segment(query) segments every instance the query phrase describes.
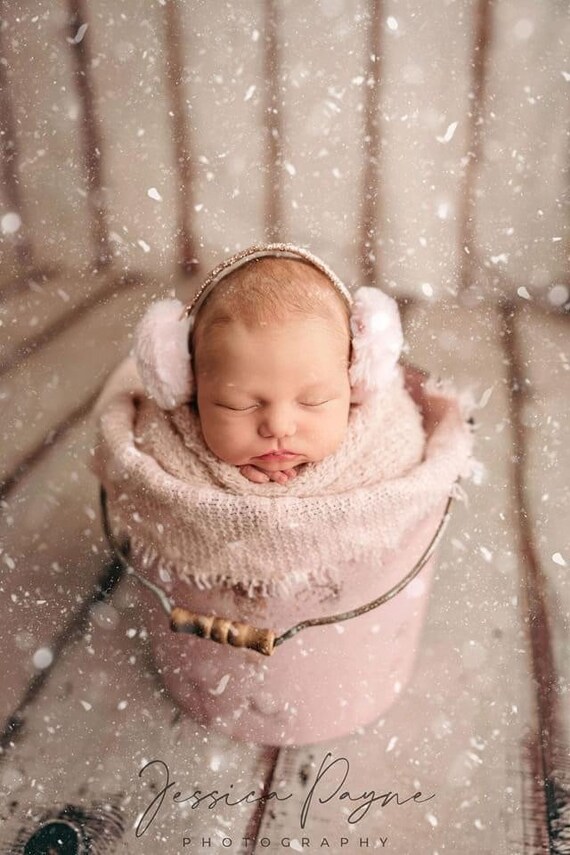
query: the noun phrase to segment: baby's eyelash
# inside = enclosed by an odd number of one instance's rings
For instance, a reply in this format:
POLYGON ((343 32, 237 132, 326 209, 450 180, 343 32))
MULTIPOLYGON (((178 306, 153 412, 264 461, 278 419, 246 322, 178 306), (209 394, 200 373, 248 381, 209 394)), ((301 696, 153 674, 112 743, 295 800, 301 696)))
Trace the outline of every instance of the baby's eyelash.
MULTIPOLYGON (((216 405, 233 411, 238 411, 238 412, 250 410, 255 408, 258 406, 257 404, 242 408, 232 407, 230 405, 218 404, 216 405)), ((332 399, 328 399, 320 402, 311 403, 307 402, 299 402, 301 406, 313 407, 317 407, 322 405, 330 401, 332 399)))
POLYGON ((255 408, 258 405, 251 405, 247 407, 243 408, 232 407, 228 405, 220 404, 216 405, 233 411, 244 411, 255 408))

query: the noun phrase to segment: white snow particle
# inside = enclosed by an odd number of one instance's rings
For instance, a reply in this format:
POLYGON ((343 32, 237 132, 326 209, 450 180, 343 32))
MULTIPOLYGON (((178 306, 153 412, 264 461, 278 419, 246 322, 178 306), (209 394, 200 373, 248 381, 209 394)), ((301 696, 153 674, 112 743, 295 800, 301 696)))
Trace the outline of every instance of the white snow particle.
POLYGON ((143 239, 139 239, 138 241, 137 239, 137 243, 142 250, 146 253, 150 252, 150 248, 149 244, 144 241, 143 239))
POLYGON ((388 28, 392 31, 396 31, 398 28, 398 22, 396 18, 392 16, 389 16, 386 21, 388 28))
POLYGON ((13 234, 18 231, 22 223, 20 216, 14 212, 9 212, 0 218, 0 227, 4 235, 13 234))
POLYGON ((485 390, 482 395, 478 403, 477 404, 477 408, 480 409, 484 408, 488 403, 494 388, 494 385, 485 390))
POLYGON ((215 755, 211 758, 209 766, 212 771, 216 772, 220 769, 221 763, 221 759, 220 755, 215 755))
POLYGON ((121 711, 125 709, 126 709, 127 705, 128 702, 125 700, 123 700, 119 702, 117 706, 117 709, 121 711))
POLYGON ((92 709, 92 704, 89 703, 89 702, 82 700, 80 700, 80 702, 83 707, 86 711, 88 711, 92 709))
POLYGON ((448 218, 450 211, 450 206, 448 202, 443 202, 439 204, 438 203, 437 212, 438 219, 445 220, 448 218))
POLYGON ((386 753, 392 751, 398 740, 398 736, 392 736, 390 740, 386 749, 386 753))
POLYGON ((559 552, 555 552, 552 556, 552 561, 556 564, 563 567, 567 566, 567 563, 563 557, 559 552))
POLYGON ((147 195, 151 198, 157 201, 162 201, 162 197, 156 187, 152 187, 147 190, 147 195))
POLYGON ((215 696, 220 695, 224 692, 230 679, 230 675, 226 673, 220 680, 218 684, 215 689, 209 689, 210 693, 215 696))
POLYGON ((501 253, 490 257, 491 262, 494 264, 504 263, 508 263, 509 257, 509 253, 501 253))
POLYGON ((448 126, 443 136, 436 136, 437 141, 441 143, 447 143, 451 141, 459 124, 457 120, 448 126))
POLYGON ((483 546, 479 547, 481 553, 486 561, 489 563, 491 562, 493 555, 493 554, 490 550, 483 546))
POLYGON ((424 295, 428 297, 432 297, 434 293, 433 288, 431 284, 426 282, 427 283, 422 283, 421 288, 424 295))
POLYGON ((39 648, 34 654, 32 660, 34 667, 41 670, 48 668, 52 664, 53 660, 53 655, 52 651, 48 648, 39 648))
POLYGON ((256 86, 257 85, 253 84, 248 87, 244 99, 245 102, 249 101, 252 97, 256 89, 256 86))
POLYGON ((78 44, 82 41, 87 30, 89 25, 85 23, 78 28, 77 32, 73 38, 67 38, 67 41, 72 44, 78 44))
POLYGON ((436 817, 432 814, 431 813, 426 815, 426 818, 432 827, 436 827, 438 825, 438 821, 436 817))
POLYGON ((548 294, 548 300, 553 306, 558 307, 562 306, 568 301, 569 295, 569 290, 565 285, 559 284, 555 284, 550 290, 548 294))
POLYGON ((526 300, 531 300, 531 296, 525 286, 520 286, 517 290, 517 294, 522 298, 526 300))
POLYGON ((284 166, 289 175, 293 176, 296 175, 296 170, 293 164, 286 162, 285 161, 284 166))

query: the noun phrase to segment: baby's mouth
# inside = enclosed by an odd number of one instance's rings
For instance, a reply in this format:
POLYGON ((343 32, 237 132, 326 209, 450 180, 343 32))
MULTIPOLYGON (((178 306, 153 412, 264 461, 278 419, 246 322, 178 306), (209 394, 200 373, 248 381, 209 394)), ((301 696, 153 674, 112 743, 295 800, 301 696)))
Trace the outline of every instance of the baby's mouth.
POLYGON ((294 452, 281 450, 267 453, 266 454, 257 456, 255 459, 264 460, 284 460, 293 458, 299 456, 294 452))

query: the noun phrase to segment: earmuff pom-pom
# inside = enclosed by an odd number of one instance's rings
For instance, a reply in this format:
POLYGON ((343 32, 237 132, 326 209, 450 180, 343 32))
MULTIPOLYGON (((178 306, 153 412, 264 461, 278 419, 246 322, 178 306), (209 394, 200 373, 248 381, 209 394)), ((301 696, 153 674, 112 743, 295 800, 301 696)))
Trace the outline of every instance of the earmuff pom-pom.
POLYGON ((384 388, 393 378, 403 345, 403 335, 397 302, 376 287, 361 287, 355 292, 350 322, 352 335, 353 354, 349 374, 352 391, 351 403, 362 403, 367 396, 384 388))
POLYGON ((191 399, 193 388, 191 357, 188 348, 188 337, 193 320, 182 316, 184 306, 178 299, 165 299, 151 305, 142 318, 135 331, 134 345, 132 351, 141 380, 147 393, 163 410, 171 410, 191 399))

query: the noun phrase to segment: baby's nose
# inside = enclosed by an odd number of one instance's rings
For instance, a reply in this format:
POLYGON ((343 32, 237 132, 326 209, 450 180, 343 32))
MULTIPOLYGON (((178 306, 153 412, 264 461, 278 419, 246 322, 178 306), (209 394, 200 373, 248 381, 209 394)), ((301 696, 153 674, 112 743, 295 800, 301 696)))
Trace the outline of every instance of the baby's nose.
POLYGON ((296 422, 292 412, 288 408, 274 407, 266 410, 262 414, 258 429, 261 436, 265 438, 272 437, 280 438, 284 437, 291 436, 296 432, 296 422))

